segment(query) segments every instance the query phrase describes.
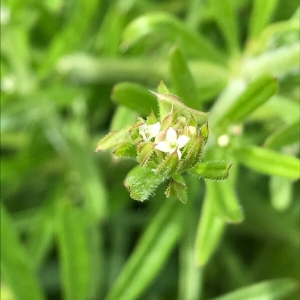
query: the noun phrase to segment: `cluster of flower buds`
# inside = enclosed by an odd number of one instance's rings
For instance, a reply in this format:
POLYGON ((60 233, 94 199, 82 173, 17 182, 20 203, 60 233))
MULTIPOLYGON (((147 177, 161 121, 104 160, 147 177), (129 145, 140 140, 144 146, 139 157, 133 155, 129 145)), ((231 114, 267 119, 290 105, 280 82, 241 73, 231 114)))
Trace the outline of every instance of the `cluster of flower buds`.
POLYGON ((143 167, 151 169, 155 173, 165 178, 170 177, 177 173, 181 174, 189 169, 199 162, 201 157, 202 151, 208 137, 208 128, 207 123, 200 126, 196 123, 192 115, 188 118, 179 113, 181 112, 172 108, 169 114, 160 122, 152 112, 146 120, 139 118, 137 122, 133 124, 129 130, 129 135, 135 147, 137 160, 143 167))
POLYGON ((158 93, 153 93, 157 96, 159 107, 159 118, 152 112, 145 120, 141 118, 131 125, 119 131, 111 132, 99 142, 96 151, 110 149, 114 149, 114 155, 118 157, 129 158, 135 158, 140 164, 130 171, 126 178, 124 183, 130 192, 132 198, 141 201, 146 200, 155 190, 158 185, 167 179, 171 179, 169 185, 166 191, 166 197, 173 196, 179 198, 182 202, 186 202, 186 186, 183 178, 181 174, 189 170, 198 164, 201 160, 203 149, 209 135, 207 120, 207 114, 203 112, 195 110, 184 105, 182 101, 175 95, 169 93, 165 85, 161 82, 158 88, 158 93))

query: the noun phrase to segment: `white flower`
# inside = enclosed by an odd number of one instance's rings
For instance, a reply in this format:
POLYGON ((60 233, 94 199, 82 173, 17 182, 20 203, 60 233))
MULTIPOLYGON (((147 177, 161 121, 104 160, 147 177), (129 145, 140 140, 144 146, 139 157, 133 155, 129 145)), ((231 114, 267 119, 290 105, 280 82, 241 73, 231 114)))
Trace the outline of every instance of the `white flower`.
POLYGON ((179 160, 181 157, 181 153, 180 149, 186 145, 190 139, 188 136, 182 135, 177 138, 177 134, 175 130, 171 127, 167 130, 166 136, 166 140, 164 141, 160 141, 155 147, 157 150, 168 153, 172 153, 176 151, 177 151, 178 156, 179 160))
POLYGON ((152 125, 142 124, 144 125, 139 126, 139 134, 143 137, 144 141, 149 141, 153 138, 155 138, 158 133, 159 133, 161 125, 160 122, 158 122, 152 125))

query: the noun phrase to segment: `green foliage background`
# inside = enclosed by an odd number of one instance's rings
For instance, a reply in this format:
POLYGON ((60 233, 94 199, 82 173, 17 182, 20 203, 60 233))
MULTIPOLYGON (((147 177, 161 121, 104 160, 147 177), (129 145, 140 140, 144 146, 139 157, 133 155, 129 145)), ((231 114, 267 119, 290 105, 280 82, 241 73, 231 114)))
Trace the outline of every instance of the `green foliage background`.
POLYGON ((72 300, 99 299, 115 300, 144 299, 148 300, 169 299, 189 300, 212 299, 298 299, 299 268, 299 159, 300 81, 299 14, 298 1, 294 0, 205 0, 173 1, 127 0, 112 1, 96 0, 2 0, 1 8, 1 300, 68 299, 72 300), (147 89, 155 90, 160 80, 164 80, 172 92, 180 96, 187 106, 209 112, 210 142, 205 150, 204 158, 233 161, 229 179, 221 182, 187 176, 189 199, 187 205, 164 197, 164 183, 149 201, 140 203, 131 199, 123 184, 126 174, 135 166, 136 162, 114 159, 109 152, 93 154, 97 143, 108 131, 122 128, 135 121, 138 115, 148 116, 154 99, 147 89))

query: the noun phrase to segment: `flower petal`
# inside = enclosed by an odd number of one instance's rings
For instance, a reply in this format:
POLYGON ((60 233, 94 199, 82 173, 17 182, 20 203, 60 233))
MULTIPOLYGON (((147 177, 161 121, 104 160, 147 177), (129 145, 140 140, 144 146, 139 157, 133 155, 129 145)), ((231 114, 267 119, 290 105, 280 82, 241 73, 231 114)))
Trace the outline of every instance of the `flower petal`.
POLYGON ((178 143, 178 147, 179 149, 183 147, 187 144, 190 139, 188 136, 182 135, 178 138, 177 143, 178 143))
POLYGON ((171 126, 170 129, 169 127, 167 131, 166 138, 167 142, 171 143, 175 143, 177 140, 177 134, 175 130, 175 128, 174 130, 171 126))
POLYGON ((138 128, 139 132, 139 136, 140 134, 145 142, 146 141, 148 140, 146 136, 147 125, 145 124, 140 125, 138 128))
POLYGON ((149 134, 150 132, 149 139, 153 137, 157 137, 155 136, 159 133, 161 125, 160 122, 158 122, 152 125, 148 125, 149 129, 149 134))
POLYGON ((155 149, 156 149, 163 152, 169 152, 173 150, 170 146, 170 144, 169 143, 165 141, 162 141, 158 143, 155 147, 155 149))
POLYGON ((143 124, 138 127, 139 128, 139 132, 144 131, 146 130, 147 126, 146 124, 143 124))

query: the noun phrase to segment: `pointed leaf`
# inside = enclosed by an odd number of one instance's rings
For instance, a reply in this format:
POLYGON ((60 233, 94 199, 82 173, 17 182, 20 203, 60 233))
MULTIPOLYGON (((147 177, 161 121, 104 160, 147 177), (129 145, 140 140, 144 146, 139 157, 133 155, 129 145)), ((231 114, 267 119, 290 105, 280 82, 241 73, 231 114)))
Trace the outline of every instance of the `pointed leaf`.
POLYGON ((137 161, 141 163, 142 166, 146 166, 148 161, 153 153, 154 153, 154 149, 155 145, 153 143, 149 142, 144 142, 146 143, 142 143, 138 146, 137 151, 138 154, 137 161))
POLYGON ((206 162, 201 162, 199 163, 194 167, 189 170, 189 173, 195 174, 207 179, 221 180, 226 179, 229 175, 229 171, 232 165, 232 163, 225 162, 219 161, 210 161, 206 162))
POLYGON ((195 139, 191 147, 187 146, 184 151, 179 167, 178 165, 178 170, 179 172, 183 172, 189 169, 194 166, 197 162, 199 162, 201 157, 203 146, 203 141, 202 136, 200 133, 195 139), (187 151, 187 153, 184 152, 187 151))
POLYGON ((198 95, 195 83, 193 77, 190 72, 187 62, 182 53, 178 48, 174 48, 171 54, 170 61, 170 72, 172 83, 174 86, 175 93, 183 100, 184 104, 191 108, 198 109, 200 108, 200 104, 198 100, 198 95))
POLYGON ((161 80, 159 84, 157 89, 158 91, 158 93, 163 94, 168 94, 170 93, 167 87, 162 80, 161 80))
POLYGON ((165 193, 167 198, 168 198, 171 196, 172 196, 179 199, 182 203, 186 203, 188 199, 187 196, 187 187, 184 179, 181 175, 177 174, 172 177, 170 182, 165 193))
POLYGON ((128 131, 132 127, 128 126, 127 127, 122 129, 122 130, 117 131, 113 131, 109 133, 103 138, 100 140, 95 151, 96 152, 105 150, 113 148, 124 142, 128 141, 129 143, 130 139, 128 131))
POLYGON ((165 178, 170 177, 176 169, 179 160, 178 155, 176 151, 174 151, 174 152, 167 156, 163 162, 157 167, 156 172, 156 173, 165 178))
POLYGON ((135 200, 142 201, 147 200, 155 191, 159 184, 161 184, 165 179, 165 178, 155 173, 151 169, 140 167, 142 166, 138 165, 131 170, 127 175, 124 182, 125 187, 129 190, 131 198, 135 200))
POLYGON ((214 200, 213 199, 213 204, 216 212, 220 218, 222 218, 225 222, 232 223, 239 223, 243 221, 244 217, 243 212, 236 196, 232 182, 228 180, 222 181, 218 181, 206 180, 206 185, 208 192, 214 200))
POLYGON ((118 145, 114 152, 113 152, 115 156, 119 157, 130 158, 136 159, 137 156, 136 147, 131 141, 129 142, 125 142, 118 145))
POLYGON ((242 146, 238 148, 235 148, 233 154, 236 159, 242 164, 259 172, 272 175, 277 175, 288 178, 293 179, 298 179, 300 176, 300 160, 294 157, 281 154, 281 153, 276 152, 258 147, 249 145, 248 147, 242 146))
POLYGON ((151 94, 148 90, 141 86, 137 84, 126 82, 120 83, 115 85, 112 92, 112 99, 117 103, 125 106, 133 110, 139 112, 143 116, 147 116, 153 111, 155 115, 158 115, 158 104, 155 96, 151 94))

